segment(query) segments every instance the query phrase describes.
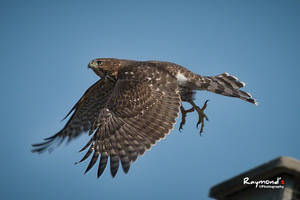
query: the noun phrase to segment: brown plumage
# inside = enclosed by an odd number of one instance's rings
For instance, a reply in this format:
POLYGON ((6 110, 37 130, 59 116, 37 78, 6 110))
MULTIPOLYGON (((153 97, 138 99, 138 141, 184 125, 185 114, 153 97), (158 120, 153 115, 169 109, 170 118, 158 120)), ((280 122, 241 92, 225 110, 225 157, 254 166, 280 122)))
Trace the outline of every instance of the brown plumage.
POLYGON ((42 153, 46 150, 51 150, 56 142, 60 143, 66 139, 70 141, 83 133, 88 132, 92 137, 88 143, 80 151, 88 150, 80 162, 85 160, 92 155, 91 160, 86 170, 86 172, 92 168, 100 157, 97 176, 100 177, 106 167, 109 158, 111 173, 114 178, 118 170, 120 162, 124 172, 128 172, 130 165, 134 161, 155 143, 166 136, 173 127, 180 112, 182 113, 182 120, 180 124, 180 131, 185 123, 185 118, 187 113, 196 110, 199 116, 197 126, 201 124, 200 134, 203 130, 204 120, 209 118, 203 113, 207 105, 207 100, 202 108, 198 107, 194 102, 194 96, 195 90, 205 90, 231 97, 236 97, 249 102, 256 104, 256 101, 252 98, 250 94, 240 90, 245 84, 227 73, 216 76, 201 76, 194 73, 179 65, 173 63, 156 61, 149 61, 141 62, 137 61, 108 58, 99 58, 90 62, 89 66, 101 79, 89 88, 71 110, 65 118, 73 112, 73 113, 63 129, 56 134, 46 139, 43 143, 33 144, 33 148, 32 152, 42 153), (192 105, 191 109, 185 110, 182 105, 182 101, 188 102, 192 105))

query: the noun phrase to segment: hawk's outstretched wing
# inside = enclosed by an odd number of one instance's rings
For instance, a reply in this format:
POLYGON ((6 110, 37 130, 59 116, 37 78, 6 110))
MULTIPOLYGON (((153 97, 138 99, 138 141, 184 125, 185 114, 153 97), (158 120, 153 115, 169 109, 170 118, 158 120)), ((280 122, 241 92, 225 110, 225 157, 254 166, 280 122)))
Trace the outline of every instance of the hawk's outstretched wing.
POLYGON ((100 110, 104 107, 106 102, 107 102, 108 98, 112 91, 115 83, 105 79, 101 79, 91 86, 74 106, 67 115, 64 119, 74 111, 71 117, 66 124, 63 129, 56 134, 48 138, 45 138, 45 142, 37 144, 33 144, 33 148, 32 152, 36 152, 40 153, 46 150, 50 150, 53 148, 53 144, 59 144, 67 138, 69 141, 75 138, 81 134, 89 130, 96 118, 99 114, 100 110))
POLYGON ((87 152, 80 162, 88 158, 92 152, 94 153, 86 170, 86 172, 92 168, 101 154, 97 176, 101 176, 107 164, 108 156, 110 159, 110 167, 112 176, 116 176, 120 161, 124 172, 127 173, 131 162, 136 160, 138 156, 142 154, 159 140, 165 137, 173 127, 179 114, 179 108, 181 102, 177 83, 175 78, 162 69, 152 66, 146 66, 124 67, 118 73, 118 79, 110 97, 94 123, 90 131, 95 133, 90 141, 80 150, 83 151, 89 147, 87 152))
POLYGON ((107 164, 108 158, 110 158, 110 166, 112 177, 116 175, 120 162, 125 173, 129 171, 130 163, 134 161, 148 149, 159 140, 165 137, 173 127, 178 116, 181 102, 177 81, 169 72, 162 68, 157 67, 148 63, 143 65, 125 67, 119 70, 117 81, 106 78, 100 80, 90 87, 72 109, 68 115, 74 110, 73 114, 63 129, 55 135, 45 139, 46 141, 42 143, 33 145, 33 152, 42 152, 51 148, 55 141, 62 141, 68 137, 68 142, 82 133, 88 131, 93 135, 91 139, 80 151, 90 148, 80 162, 85 160, 94 152, 86 172, 92 168, 101 154, 97 176, 99 177, 103 172, 107 164))

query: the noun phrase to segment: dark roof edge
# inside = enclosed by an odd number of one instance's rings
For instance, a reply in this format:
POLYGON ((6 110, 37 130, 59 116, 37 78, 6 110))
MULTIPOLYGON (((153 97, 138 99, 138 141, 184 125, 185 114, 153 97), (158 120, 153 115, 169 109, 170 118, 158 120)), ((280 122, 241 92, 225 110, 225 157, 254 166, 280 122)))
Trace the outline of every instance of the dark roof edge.
POLYGON ((300 161, 290 157, 279 156, 279 157, 259 166, 238 175, 232 178, 222 182, 212 187, 208 196, 216 198, 223 197, 236 192, 245 189, 250 186, 248 185, 242 184, 244 177, 248 177, 253 180, 273 177, 282 173, 289 174, 300 178, 300 161))

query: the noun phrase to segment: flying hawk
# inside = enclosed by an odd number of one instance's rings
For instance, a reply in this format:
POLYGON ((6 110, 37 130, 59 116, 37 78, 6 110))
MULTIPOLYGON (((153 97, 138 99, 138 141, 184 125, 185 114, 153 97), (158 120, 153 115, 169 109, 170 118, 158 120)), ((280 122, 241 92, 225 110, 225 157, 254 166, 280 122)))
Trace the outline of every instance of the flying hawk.
POLYGON ((153 144, 162 139, 169 133, 175 123, 180 111, 182 114, 182 119, 179 127, 180 131, 185 123, 186 113, 196 111, 199 117, 197 125, 201 124, 200 133, 203 133, 204 121, 208 119, 204 112, 207 105, 207 100, 201 108, 194 103, 194 95, 196 90, 204 90, 231 97, 236 97, 251 103, 256 104, 256 100, 248 93, 239 89, 246 85, 231 74, 225 73, 215 76, 204 76, 198 75, 179 65, 174 63, 157 61, 138 61, 110 58, 98 58, 91 61, 88 65, 101 79, 99 80, 88 89, 71 110, 64 119, 74 112, 63 129, 43 142, 38 144, 33 144, 32 152, 40 153, 53 148, 54 144, 60 143, 65 140, 70 141, 76 138, 83 133, 89 132, 89 135, 93 135, 89 141, 80 151, 88 150, 80 162, 84 161, 93 153, 92 157, 86 170, 87 173, 95 164, 100 155, 100 159, 97 176, 100 177, 106 167, 109 157, 111 174, 114 178, 118 170, 120 161, 124 172, 127 173, 130 167, 131 162, 136 161, 137 157, 144 154, 145 150, 150 149, 153 144), (182 106, 182 102, 187 102, 191 104, 192 108, 187 110, 182 106))

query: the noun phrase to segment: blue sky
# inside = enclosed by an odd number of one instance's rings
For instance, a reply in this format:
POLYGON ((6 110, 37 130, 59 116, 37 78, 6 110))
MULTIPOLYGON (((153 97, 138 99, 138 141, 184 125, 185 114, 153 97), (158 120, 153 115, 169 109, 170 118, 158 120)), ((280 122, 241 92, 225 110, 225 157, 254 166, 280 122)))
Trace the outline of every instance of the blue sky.
POLYGON ((0 1, 0 9, 1 35, 0 39, 1 89, 1 116, 2 136, 0 149, 1 163, 1 176, 0 183, 2 199, 82 199, 88 197, 92 199, 167 199, 208 199, 208 192, 210 187, 237 174, 281 155, 293 157, 300 160, 299 102, 300 46, 300 2, 296 0, 269 1, 263 0, 234 0, 224 1, 208 0, 204 1, 26 1, 0 1), (96 169, 92 169, 88 174, 83 175, 87 162, 75 166, 74 162, 78 161, 83 155, 77 151, 89 140, 86 134, 68 145, 63 145, 51 154, 36 155, 30 152, 30 144, 39 142, 45 137, 52 135, 62 128, 65 122, 59 122, 88 87, 99 79, 92 71, 87 69, 88 62, 95 57, 113 57, 140 60, 163 60, 178 63, 201 75, 215 75, 225 72, 234 74, 247 84, 245 90, 251 93, 260 103, 258 107, 242 101, 205 92, 198 92, 196 103, 202 105, 206 99, 210 99, 206 112, 210 119, 206 125, 204 135, 200 137, 199 132, 195 127, 197 117, 196 113, 189 115, 187 123, 183 131, 179 133, 177 124, 169 136, 155 146, 134 164, 126 176, 121 169, 114 180, 107 169, 101 179, 96 179, 96 169))

